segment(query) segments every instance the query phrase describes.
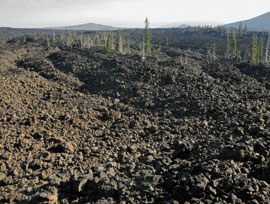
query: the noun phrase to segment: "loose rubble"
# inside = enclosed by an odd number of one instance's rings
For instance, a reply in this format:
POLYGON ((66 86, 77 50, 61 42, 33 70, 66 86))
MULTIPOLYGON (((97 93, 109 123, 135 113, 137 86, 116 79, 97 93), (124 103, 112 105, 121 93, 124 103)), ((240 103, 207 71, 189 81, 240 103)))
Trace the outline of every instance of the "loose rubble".
POLYGON ((270 169, 269 165, 270 143, 270 99, 269 84, 270 68, 262 65, 256 66, 249 64, 228 64, 202 59, 188 59, 190 63, 183 65, 167 55, 163 60, 153 56, 142 63, 139 56, 108 53, 99 48, 54 50, 47 57, 37 48, 26 52, 21 52, 13 50, 1 53, 0 84, 0 203, 49 203, 54 204, 97 203, 183 203, 187 204, 206 203, 237 203, 262 204, 270 203, 270 169))

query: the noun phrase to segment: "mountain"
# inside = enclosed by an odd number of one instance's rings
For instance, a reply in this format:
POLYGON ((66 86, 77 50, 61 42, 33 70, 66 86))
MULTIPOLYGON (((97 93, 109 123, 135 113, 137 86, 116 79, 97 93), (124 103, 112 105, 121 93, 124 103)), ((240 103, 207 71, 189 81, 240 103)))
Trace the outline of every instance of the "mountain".
POLYGON ((248 19, 249 20, 240 21, 233 23, 227 24, 224 26, 229 27, 238 28, 240 24, 241 23, 244 27, 246 24, 247 28, 258 30, 270 30, 270 12, 268 12, 266 13, 261 15, 254 18, 248 19))
POLYGON ((205 25, 215 26, 223 24, 224 23, 218 22, 213 22, 215 21, 211 22, 205 21, 206 22, 200 21, 202 22, 198 21, 199 22, 193 21, 187 21, 182 22, 178 22, 172 23, 165 25, 161 26, 161 28, 185 28, 191 26, 207 26, 205 25))
POLYGON ((74 30, 91 31, 100 31, 111 30, 115 30, 120 29, 115 27, 104 25, 92 23, 86 23, 88 24, 84 24, 71 26, 57 27, 47 28, 45 29, 58 30, 74 30))
POLYGON ((13 28, 9 27, 0 27, 0 32, 4 32, 13 30, 13 28))

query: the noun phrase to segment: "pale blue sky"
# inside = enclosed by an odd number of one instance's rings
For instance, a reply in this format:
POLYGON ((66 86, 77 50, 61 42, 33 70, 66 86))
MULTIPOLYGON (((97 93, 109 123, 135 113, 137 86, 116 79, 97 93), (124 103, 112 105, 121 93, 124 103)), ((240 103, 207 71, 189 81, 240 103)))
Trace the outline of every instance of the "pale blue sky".
POLYGON ((4 26, 15 27, 46 27, 72 25, 88 23, 97 23, 115 26, 132 27, 143 27, 146 15, 149 19, 152 27, 159 26, 175 22, 189 22, 193 21, 200 22, 216 22, 217 24, 226 23, 248 19, 270 11, 270 0, 206 0, 168 0, 164 1, 154 0, 0 0, 0 27, 4 26))

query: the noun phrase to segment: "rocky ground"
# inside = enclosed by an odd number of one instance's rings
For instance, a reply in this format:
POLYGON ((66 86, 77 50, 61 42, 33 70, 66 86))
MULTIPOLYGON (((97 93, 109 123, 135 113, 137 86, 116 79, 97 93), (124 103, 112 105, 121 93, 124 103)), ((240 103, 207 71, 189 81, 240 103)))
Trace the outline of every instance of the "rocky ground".
POLYGON ((83 49, 54 49, 45 54, 42 48, 25 45, 23 48, 2 44, 0 54, 0 199, 0 203, 121 203, 184 203, 188 204, 233 203, 263 204, 270 203, 270 167, 269 162, 270 146, 270 67, 247 64, 228 64, 212 61, 190 55, 187 59, 188 64, 180 64, 178 56, 170 57, 163 53, 153 56, 142 62, 139 56, 108 53, 99 48, 83 49))

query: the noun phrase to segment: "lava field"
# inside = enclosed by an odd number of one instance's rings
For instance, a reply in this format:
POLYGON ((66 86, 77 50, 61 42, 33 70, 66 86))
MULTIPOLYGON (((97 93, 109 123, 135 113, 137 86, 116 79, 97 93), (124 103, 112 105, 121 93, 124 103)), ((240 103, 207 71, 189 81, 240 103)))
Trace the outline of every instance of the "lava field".
POLYGON ((25 45, 24 48, 2 44, 0 55, 0 203, 32 203, 69 204, 82 203, 93 204, 113 203, 198 204, 223 204, 227 203, 242 204, 266 204, 270 202, 270 67, 248 63, 227 63, 195 56, 191 54, 187 55, 187 63, 181 63, 178 56, 169 56, 165 53, 154 54, 144 61, 137 54, 123 55, 115 53, 108 53, 100 48, 81 49, 75 48, 50 50, 46 57, 42 48, 25 45))

